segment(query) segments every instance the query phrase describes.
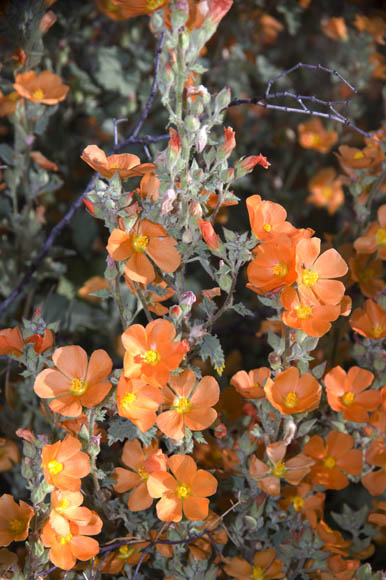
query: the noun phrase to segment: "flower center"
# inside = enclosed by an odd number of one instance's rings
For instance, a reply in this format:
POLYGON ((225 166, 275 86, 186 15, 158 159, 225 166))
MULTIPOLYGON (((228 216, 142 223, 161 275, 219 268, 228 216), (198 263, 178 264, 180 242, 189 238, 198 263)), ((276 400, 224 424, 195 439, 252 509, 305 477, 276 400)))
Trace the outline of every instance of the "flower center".
POLYGON ((7 97, 10 101, 14 102, 18 100, 20 98, 19 94, 15 91, 7 95, 7 97))
POLYGON ((349 406, 351 406, 353 403, 355 399, 355 395, 351 392, 346 392, 341 398, 342 401, 344 405, 349 406))
POLYGON ((62 544, 66 544, 70 542, 72 538, 72 534, 71 533, 65 536, 59 536, 59 543, 62 544))
POLYGON ((151 11, 155 10, 159 8, 164 4, 165 0, 146 0, 146 9, 151 11))
POLYGON ((312 310, 312 306, 302 305, 301 305, 295 309, 298 317, 300 319, 307 319, 311 316, 312 310))
POLYGON ((266 223, 266 224, 263 225, 263 229, 267 232, 270 232, 272 227, 271 224, 266 223))
POLYGON ((354 158, 354 159, 358 160, 356 159, 361 159, 365 157, 364 153, 361 151, 359 151, 355 153, 354 158))
POLYGON ((63 470, 63 463, 61 463, 55 460, 53 460, 48 463, 48 470, 51 475, 55 475, 59 473, 63 470))
POLYGON ((334 468, 336 464, 336 460, 331 456, 327 456, 324 461, 324 466, 329 469, 333 469, 334 468))
POLYGON ((293 497, 292 501, 295 511, 300 511, 304 504, 304 499, 300 496, 297 496, 293 497))
POLYGON ((137 471, 138 475, 144 480, 146 481, 149 477, 149 473, 143 470, 143 468, 138 468, 137 471))
POLYGON ((179 414, 184 414, 190 411, 192 407, 192 404, 189 399, 188 399, 184 397, 180 397, 176 406, 175 407, 176 409, 179 414))
POLYGON ((275 463, 274 467, 271 470, 271 474, 276 477, 279 478, 283 476, 287 470, 284 463, 282 461, 278 461, 280 462, 275 463))
POLYGON ((253 567, 252 571, 251 580, 264 580, 265 576, 263 569, 260 567, 253 567))
POLYGON ((149 242, 149 237, 145 235, 135 235, 132 242, 133 248, 135 252, 144 252, 149 242))
POLYGON ((71 381, 71 385, 70 392, 75 395, 79 396, 83 395, 86 391, 88 387, 87 382, 78 378, 73 378, 71 381))
POLYGON ((374 338, 379 338, 384 331, 385 329, 384 327, 380 325, 377 325, 373 327, 371 333, 374 338))
POLYGON ((142 356, 143 360, 148 364, 155 366, 160 360, 160 356, 157 351, 153 350, 147 350, 142 356))
POLYGON ((179 485, 176 490, 176 494, 179 499, 183 499, 187 497, 191 494, 191 489, 189 485, 183 483, 179 485))
POLYGON ((44 98, 44 94, 43 90, 39 88, 40 89, 35 90, 32 94, 32 98, 35 100, 40 100, 44 98))
POLYGON ((370 267, 368 268, 363 270, 359 272, 358 276, 361 282, 366 282, 374 278, 375 274, 374 269, 370 267))
POLYGON ((303 272, 302 276, 302 280, 305 285, 309 287, 311 287, 316 283, 320 276, 316 273, 318 272, 313 272, 309 269, 305 269, 303 272))
POLYGON ((18 535, 25 531, 26 526, 25 521, 18 519, 11 519, 9 522, 9 529, 13 534, 18 535))
POLYGON ((70 504, 69 500, 65 498, 60 503, 55 509, 55 511, 61 514, 70 506, 70 504))
POLYGON ((376 237, 377 245, 381 245, 382 246, 386 245, 386 229, 384 228, 379 228, 376 233, 376 237))
POLYGON ((137 398, 136 394, 129 392, 124 395, 124 396, 121 400, 121 405, 126 409, 130 408, 130 407, 136 399, 137 398))
POLYGON ((273 271, 276 276, 282 277, 286 276, 288 272, 288 268, 286 264, 282 263, 278 264, 273 267, 273 271))
POLYGON ((321 192, 322 196, 327 200, 331 199, 332 195, 332 188, 329 186, 323 186, 321 192))
POLYGON ((293 408, 297 405, 298 401, 298 397, 296 393, 294 392, 290 392, 284 399, 284 405, 289 408, 293 408))
POLYGON ((315 146, 320 144, 321 140, 320 136, 316 134, 312 134, 311 139, 311 143, 314 147, 315 146))
POLYGON ((119 549, 117 557, 120 559, 126 559, 130 557, 130 556, 134 554, 135 550, 134 548, 129 548, 128 544, 124 546, 121 546, 119 549))

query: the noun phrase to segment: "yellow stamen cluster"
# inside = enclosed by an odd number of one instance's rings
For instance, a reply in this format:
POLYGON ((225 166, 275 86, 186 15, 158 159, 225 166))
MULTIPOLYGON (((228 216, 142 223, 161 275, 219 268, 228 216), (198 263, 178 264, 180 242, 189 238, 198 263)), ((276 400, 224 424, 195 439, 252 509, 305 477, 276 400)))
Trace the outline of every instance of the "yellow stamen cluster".
POLYGON ((266 232, 270 232, 272 227, 271 224, 266 223, 266 224, 263 225, 263 227, 266 232))
POLYGON ((13 534, 18 535, 25 531, 26 525, 25 521, 18 519, 11 519, 9 522, 9 529, 13 534))
POLYGON ((296 393, 294 392, 290 392, 284 399, 284 405, 289 408, 295 408, 298 402, 298 397, 296 393))
POLYGON ((357 159, 361 159, 365 157, 364 153, 361 151, 359 151, 355 153, 354 158, 354 159, 359 160, 357 159))
POLYGON ((263 569, 260 567, 253 567, 252 571, 251 580, 264 580, 265 576, 263 569))
POLYGON ((300 319, 309 319, 312 313, 312 306, 302 305, 301 305, 295 309, 297 314, 297 317, 300 319))
POLYGON ((382 246, 386 245, 386 229, 384 228, 379 228, 376 233, 376 239, 377 245, 382 246))
POLYGON ((132 242, 133 248, 135 252, 144 252, 149 243, 149 237, 145 235, 134 235, 133 238, 132 242))
POLYGON ((179 499, 183 499, 191 495, 191 489, 189 485, 183 483, 179 485, 176 490, 176 494, 179 499))
POLYGON ((318 272, 314 272, 309 269, 305 269, 302 274, 302 278, 303 284, 304 284, 309 287, 311 287, 318 281, 319 277, 318 272))
POLYGON ((121 405, 126 409, 130 408, 130 407, 136 399, 137 398, 136 394, 129 392, 127 392, 121 400, 121 405))
POLYGON ((72 534, 71 533, 65 536, 59 536, 59 543, 62 544, 66 544, 70 542, 72 538, 72 534))
POLYGON ((286 276, 288 272, 288 268, 286 264, 282 263, 279 264, 274 266, 273 267, 273 272, 276 276, 281 277, 282 277, 286 276))
POLYGON ((86 391, 88 387, 87 382, 78 378, 74 378, 71 380, 71 384, 70 391, 71 393, 77 396, 79 396, 83 395, 86 391))
POLYGON ((333 469, 336 465, 336 460, 331 456, 327 456, 324 460, 324 466, 329 469, 333 469))
POLYGON ((278 461, 280 462, 275 463, 274 467, 271 470, 271 474, 276 477, 280 478, 281 477, 285 474, 287 470, 284 463, 282 461, 278 461))
POLYGON ((60 503, 55 509, 55 511, 61 514, 70 506, 70 504, 69 500, 65 498, 60 503))
POLYGON ((32 94, 32 98, 35 100, 40 100, 44 98, 44 94, 43 90, 39 88, 40 89, 35 90, 32 94))
POLYGON ((165 0, 146 0, 146 9, 151 11, 155 10, 159 8, 164 4, 165 0))
POLYGON ((355 395, 351 392, 346 392, 341 398, 342 401, 344 405, 349 406, 350 406, 354 403, 355 397, 355 395))
POLYGON ((49 462, 47 467, 49 472, 51 475, 55 475, 59 473, 63 470, 63 464, 55 460, 53 460, 49 462))
POLYGON ((126 559, 130 557, 130 556, 134 554, 135 550, 134 548, 129 548, 128 544, 124 546, 122 546, 119 548, 117 557, 120 559, 126 559))
POLYGON ((312 146, 316 146, 320 144, 321 140, 320 136, 317 134, 312 134, 310 141, 310 142, 312 146))
POLYGON ((145 481, 149 478, 149 473, 143 470, 143 468, 139 467, 137 470, 138 475, 145 481))
POLYGON ((184 397, 180 397, 177 402, 175 406, 175 408, 179 414, 183 414, 187 413, 191 410, 192 406, 192 404, 188 398, 184 397))
POLYGON ((377 325, 373 327, 371 333, 373 337, 377 339, 378 338, 382 335, 385 330, 385 328, 384 327, 380 325, 377 325))
POLYGON ((292 500, 292 501, 295 511, 300 511, 304 504, 304 499, 300 496, 294 496, 292 500))
POLYGON ((332 188, 329 186, 323 186, 321 192, 322 196, 327 200, 331 199, 332 195, 332 188))
POLYGON ((159 363, 160 359, 160 356, 158 352, 154 350, 148 350, 142 355, 142 359, 148 364, 154 366, 159 363))

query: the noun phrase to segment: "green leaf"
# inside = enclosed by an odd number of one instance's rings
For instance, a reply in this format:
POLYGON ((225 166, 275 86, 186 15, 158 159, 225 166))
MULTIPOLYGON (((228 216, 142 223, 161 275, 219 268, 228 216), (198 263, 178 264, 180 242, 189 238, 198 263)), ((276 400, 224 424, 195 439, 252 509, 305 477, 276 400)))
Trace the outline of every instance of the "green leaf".
POLYGON ((209 335, 204 336, 203 340, 200 346, 200 354, 203 361, 209 358, 211 363, 214 367, 221 375, 220 370, 224 368, 225 362, 224 354, 222 349, 221 344, 217 336, 207 334, 209 335))
POLYGON ((253 315, 255 314, 242 303, 237 303, 232 306, 233 310, 234 310, 239 314, 242 316, 251 317, 255 316, 253 315))
POLYGON ((110 47, 100 47, 98 54, 99 69, 95 74, 95 78, 104 89, 111 91, 115 91, 119 93, 124 97, 134 92, 137 86, 139 78, 139 71, 129 63, 128 55, 115 45, 110 47))

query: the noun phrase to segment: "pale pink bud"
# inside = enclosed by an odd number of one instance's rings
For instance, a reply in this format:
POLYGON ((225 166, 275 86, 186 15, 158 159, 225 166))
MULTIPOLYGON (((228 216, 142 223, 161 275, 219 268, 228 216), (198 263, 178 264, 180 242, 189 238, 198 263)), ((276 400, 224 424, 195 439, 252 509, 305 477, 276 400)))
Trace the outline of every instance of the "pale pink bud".
POLYGON ((187 291, 182 294, 182 298, 180 302, 182 304, 191 306, 192 305, 196 302, 196 295, 191 291, 187 291))
POLYGON ((173 203, 176 199, 176 192, 172 189, 171 188, 167 190, 163 196, 162 200, 161 215, 165 215, 173 210, 173 203))

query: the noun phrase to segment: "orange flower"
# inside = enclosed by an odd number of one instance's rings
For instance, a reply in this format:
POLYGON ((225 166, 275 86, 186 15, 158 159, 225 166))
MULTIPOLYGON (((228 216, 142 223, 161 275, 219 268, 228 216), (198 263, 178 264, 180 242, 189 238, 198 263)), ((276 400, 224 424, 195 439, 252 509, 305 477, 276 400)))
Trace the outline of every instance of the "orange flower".
POLYGON ((117 482, 112 486, 116 492, 121 493, 131 490, 133 490, 129 496, 128 505, 129 510, 134 511, 144 510, 150 507, 153 502, 153 498, 149 494, 147 488, 147 482, 150 473, 154 472, 167 471, 167 457, 158 447, 158 442, 153 442, 148 446, 143 448, 138 440, 134 440, 125 442, 122 455, 122 461, 130 470, 119 467, 114 469, 113 476, 117 482))
POLYGON ((65 100, 70 87, 63 84, 61 78, 50 71, 46 70, 37 75, 35 71, 29 71, 16 75, 16 81, 13 86, 16 91, 23 97, 33 102, 49 105, 55 105, 64 100, 65 100))
POLYGON ((169 378, 170 371, 177 368, 189 350, 189 344, 185 341, 174 341, 176 330, 172 323, 163 319, 158 319, 149 323, 144 327, 138 324, 130 326, 122 335, 122 343, 126 352, 124 358, 124 373, 126 377, 136 378, 143 374, 154 383, 160 386, 164 386, 169 378))
POLYGON ((386 204, 379 207, 377 215, 378 215, 378 222, 373 222, 370 226, 365 235, 357 239, 354 243, 354 247, 359 254, 370 254, 378 250, 379 259, 386 260, 386 204))
POLYGON ((280 508, 285 511, 287 511, 291 505, 296 512, 301 513, 303 517, 307 519, 312 527, 316 526, 318 521, 323 517, 323 511, 325 498, 325 494, 320 492, 312 493, 312 486, 307 483, 301 483, 297 488, 293 487, 285 487, 282 491, 283 498, 279 502, 280 508))
POLYGON ((258 479, 257 486, 265 493, 272 496, 280 496, 280 480, 283 479, 292 485, 298 485, 303 478, 309 473, 310 469, 314 462, 313 460, 301 453, 285 462, 283 460, 287 450, 287 447, 284 441, 280 441, 271 444, 266 447, 266 451, 270 464, 266 465, 253 454, 250 464, 249 473, 253 478, 258 479))
POLYGON ((83 502, 83 496, 81 492, 54 490, 51 496, 51 512, 49 518, 49 523, 56 533, 63 537, 67 537, 71 532, 71 523, 77 524, 83 535, 96 535, 101 531, 103 524, 101 518, 93 511, 81 505, 83 502))
POLYGON ((295 367, 290 367, 276 376, 272 384, 265 387, 265 394, 270 403, 282 414, 287 415, 302 412, 309 412, 315 409, 319 406, 321 394, 321 386, 311 373, 306 373, 300 376, 299 370, 295 367))
POLYGON ((345 541, 341 533, 336 530, 332 530, 322 519, 317 526, 316 531, 320 538, 324 542, 323 549, 343 556, 347 556, 348 554, 346 550, 352 543, 349 541, 345 541))
POLYGON ((267 158, 260 153, 259 155, 249 156, 243 159, 242 160, 240 166, 242 169, 248 172, 252 171, 252 170, 257 164, 262 166, 264 169, 268 169, 271 165, 270 161, 269 163, 267 159, 267 158))
POLYGON ((162 395, 159 389, 153 385, 147 384, 145 380, 136 378, 130 379, 126 378, 122 372, 118 385, 117 394, 118 415, 130 419, 143 433, 153 426, 156 420, 156 412, 162 400, 162 395))
POLYGON ((373 503, 375 504, 373 508, 375 510, 369 514, 368 521, 373 524, 378 526, 382 526, 382 527, 386 526, 386 513, 382 513, 382 512, 386 512, 386 502, 382 501, 377 501, 373 503))
POLYGON ((96 145, 89 145, 82 151, 81 159, 84 161, 97 172, 109 179, 113 177, 117 171, 122 180, 137 176, 141 176, 149 172, 154 171, 155 165, 151 163, 146 163, 142 164, 138 156, 130 154, 119 154, 111 155, 107 157, 103 150, 96 145))
POLYGON ((31 343, 34 344, 34 350, 36 354, 40 354, 53 347, 54 343, 54 336, 52 331, 46 328, 42 337, 40 334, 34 334, 25 339, 25 344, 31 343))
POLYGON ((230 382, 241 395, 247 398, 256 399, 264 397, 264 389, 272 385, 272 380, 270 377, 271 372, 269 368, 265 367, 251 370, 249 373, 243 370, 237 372, 232 378, 230 382))
POLYGON ((370 169, 375 171, 382 162, 385 157, 381 147, 373 142, 367 144, 367 146, 362 149, 343 145, 338 148, 339 153, 335 153, 335 154, 339 161, 343 170, 354 179, 356 178, 356 174, 352 169, 370 169))
POLYGON ((370 33, 375 41, 380 44, 385 44, 384 37, 383 39, 386 29, 386 22, 382 16, 375 16, 367 17, 356 13, 354 25, 359 31, 366 31, 370 33))
POLYGON ((302 147, 308 149, 313 149, 322 153, 328 153, 338 139, 338 135, 336 131, 330 130, 325 130, 320 119, 312 119, 304 123, 298 125, 299 142, 302 147))
POLYGON ((336 177, 336 170, 332 167, 328 167, 323 169, 322 169, 309 181, 308 186, 311 194, 306 201, 313 204, 317 207, 325 207, 330 215, 333 215, 344 202, 344 193, 342 188, 342 184, 340 179, 336 177))
POLYGON ((24 348, 24 344, 22 336, 20 331, 18 327, 10 328, 0 330, 0 355, 7 355, 20 356, 24 348))
POLYGON ((327 373, 324 378, 328 402, 331 408, 338 412, 342 411, 343 419, 349 421, 361 423, 368 422, 369 418, 368 411, 372 411, 376 409, 381 402, 381 392, 374 390, 370 390, 362 392, 370 386, 374 379, 374 375, 369 371, 355 366, 350 368, 347 374, 341 366, 336 366, 327 373))
POLYGON ((382 261, 376 258, 369 260, 368 255, 360 254, 355 257, 349 259, 350 273, 351 279, 359 284, 360 289, 363 295, 369 298, 375 298, 385 287, 385 283, 382 277, 382 261))
POLYGON ((89 408, 96 406, 104 399, 111 389, 111 383, 104 380, 112 371, 112 361, 104 350, 98 350, 93 352, 88 363, 87 354, 80 346, 73 345, 56 349, 52 357, 56 369, 49 368, 42 371, 36 378, 34 386, 35 393, 42 398, 53 398, 49 405, 54 412, 71 417, 79 417, 82 413, 82 406, 89 408))
POLYGON ((20 462, 20 454, 19 449, 16 443, 10 440, 4 438, 0 438, 0 473, 7 471, 13 468, 16 464, 20 462))
POLYGON ((42 466, 47 483, 56 487, 61 490, 75 491, 79 491, 81 486, 81 479, 90 473, 90 460, 88 455, 80 451, 81 447, 80 441, 68 434, 63 441, 59 441, 51 445, 44 445, 42 452, 42 466))
POLYGON ((236 556, 226 562, 224 569, 228 575, 239 580, 263 580, 284 578, 285 574, 281 571, 283 566, 282 562, 279 559, 275 558, 276 554, 274 549, 272 548, 256 552, 253 558, 253 565, 244 559, 236 556))
POLYGON ((320 304, 316 297, 311 295, 303 296, 300 291, 300 297, 294 287, 283 289, 280 299, 282 304, 285 309, 281 317, 283 322, 289 327, 303 330, 308 336, 320 337, 327 333, 331 328, 331 322, 337 319, 340 314, 340 305, 328 305, 320 304))
POLYGON ((152 282, 156 276, 154 268, 150 259, 163 271, 169 273, 174 272, 180 265, 181 261, 181 257, 177 249, 175 248, 176 240, 170 237, 162 226, 144 219, 141 221, 137 221, 135 225, 128 233, 119 229, 114 229, 109 238, 107 246, 108 253, 113 260, 118 261, 128 260, 125 265, 125 276, 133 281, 145 284, 152 282))
POLYGON ((148 172, 143 176, 141 180, 139 189, 137 189, 138 194, 141 198, 150 200, 155 201, 159 198, 159 192, 160 180, 154 172, 148 172))
POLYGON ((162 521, 168 521, 179 522, 184 514, 186 518, 193 521, 206 519, 208 515, 209 503, 207 497, 213 495, 217 489, 217 482, 213 475, 206 471, 197 468, 195 461, 189 456, 177 454, 168 458, 168 465, 174 476, 166 472, 150 473, 147 484, 150 496, 154 498, 161 498, 156 507, 158 518, 162 521))
POLYGON ((17 92, 13 92, 5 95, 0 91, 0 117, 8 116, 13 114, 16 110, 17 103, 20 98, 19 94, 17 92))
POLYGON ((382 468, 376 471, 372 471, 364 475, 361 480, 364 487, 368 490, 371 495, 377 496, 383 494, 386 489, 386 447, 384 442, 381 438, 372 442, 366 454, 366 462, 374 466, 382 468))
POLYGON ((171 376, 169 380, 169 387, 165 387, 163 391, 164 398, 163 407, 168 407, 170 410, 162 412, 157 419, 157 425, 162 432, 169 437, 176 440, 181 440, 185 434, 185 428, 195 431, 200 431, 208 428, 217 419, 217 412, 212 407, 218 402, 220 391, 217 381, 212 376, 205 376, 196 384, 196 377, 193 371, 185 369, 181 374, 175 376, 171 376))
POLYGON ((168 3, 168 0, 97 0, 97 5, 100 10, 113 20, 120 21, 135 17, 141 15, 149 15, 161 8, 168 3))
POLYGON ((108 281, 100 276, 95 276, 85 281, 83 285, 78 291, 78 296, 90 302, 97 303, 101 301, 101 297, 90 295, 99 290, 109 290, 108 281))
POLYGON ((330 38, 334 40, 341 41, 347 41, 347 29, 346 24, 344 18, 336 17, 337 18, 332 18, 322 23, 322 30, 325 35, 330 38))
POLYGON ((298 284, 302 297, 309 297, 310 301, 316 299, 325 304, 336 305, 340 303, 344 294, 345 288, 342 282, 329 279, 344 276, 348 270, 347 265, 338 252, 332 247, 319 256, 321 239, 317 238, 310 239, 303 239, 299 241, 296 247, 296 268, 298 275, 298 284))
POLYGON ((46 169, 50 171, 58 172, 58 166, 53 162, 48 159, 39 151, 32 151, 28 154, 38 166, 44 169, 46 169))
POLYGON ((228 156, 235 147, 236 146, 235 133, 231 127, 224 127, 224 142, 221 148, 221 149, 226 156, 228 156))
MULTIPOLYGON (((142 552, 145 547, 149 545, 149 542, 130 542, 130 544, 121 546, 118 550, 109 554, 102 564, 101 571, 104 574, 116 574, 121 572, 126 565, 131 566, 138 564, 139 560, 143 557, 142 562, 145 562, 149 556, 147 553, 144 557, 142 552)), ((95 558, 94 563, 94 570, 97 569, 99 558, 95 558)), ((164 544, 156 544, 156 549, 160 546, 164 547, 164 544)), ((129 540, 130 536, 127 537, 129 540)))
POLYGON ((62 535, 56 532, 50 524, 48 520, 42 530, 41 539, 45 547, 50 548, 49 554, 49 558, 52 563, 59 568, 66 570, 73 568, 77 559, 84 561, 88 560, 96 556, 99 551, 99 543, 94 539, 83 534, 88 532, 92 535, 98 533, 97 531, 86 531, 81 525, 77 525, 74 521, 69 523, 69 528, 70 532, 66 535, 62 535))
POLYGON ((206 243, 211 249, 218 250, 219 246, 219 239, 211 223, 211 222, 199 219, 199 225, 203 238, 206 243))
POLYGON ((354 442, 353 436, 334 430, 327 435, 326 444, 324 444, 323 439, 318 435, 314 435, 306 444, 303 450, 304 453, 315 459, 315 464, 311 469, 310 478, 315 485, 322 485, 327 489, 332 489, 339 490, 344 488, 350 483, 343 471, 351 475, 360 475, 362 472, 362 453, 360 450, 352 449, 354 442))
MULTIPOLYGON (((208 516, 201 526, 198 526, 198 532, 209 530, 211 537, 215 544, 225 545, 228 539, 227 532, 222 529, 217 529, 221 521, 217 514, 210 510, 208 516)), ((199 538, 188 545, 189 553, 197 560, 207 560, 213 552, 213 547, 211 542, 208 537, 205 535, 199 538)), ((171 548, 171 546, 163 546, 167 547, 171 548)))
POLYGON ((246 202, 252 231, 259 240, 271 240, 277 237, 278 234, 282 234, 289 235, 295 231, 295 228, 286 220, 287 214, 286 210, 279 204, 268 201, 262 201, 260 195, 254 195, 247 198, 246 202))
POLYGON ((368 299, 365 303, 364 309, 358 308, 353 312, 349 320, 350 325, 354 331, 367 338, 375 340, 379 340, 386 337, 386 312, 377 303, 372 300, 368 299))
POLYGON ((330 576, 331 580, 352 580, 357 578, 356 572, 360 564, 360 560, 353 560, 343 559, 341 555, 337 554, 328 559, 328 566, 332 573, 330 576))
POLYGON ((271 291, 275 292, 284 286, 290 286, 296 280, 297 276, 295 268, 295 249, 289 237, 285 236, 279 235, 277 240, 274 240, 260 244, 254 251, 256 258, 248 265, 247 274, 249 282, 246 286, 258 294, 264 294, 271 291))
POLYGON ((25 502, 20 500, 18 505, 10 494, 5 494, 0 497, 0 546, 7 546, 14 541, 22 541, 27 538, 30 521, 34 515, 34 509, 25 502))

